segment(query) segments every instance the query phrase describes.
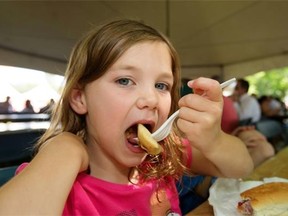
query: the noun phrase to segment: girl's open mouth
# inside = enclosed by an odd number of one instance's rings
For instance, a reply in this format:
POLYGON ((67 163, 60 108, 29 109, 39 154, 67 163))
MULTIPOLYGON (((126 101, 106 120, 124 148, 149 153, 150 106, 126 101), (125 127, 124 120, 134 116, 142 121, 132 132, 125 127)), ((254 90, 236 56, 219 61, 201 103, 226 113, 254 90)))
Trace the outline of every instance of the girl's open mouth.
MULTIPOLYGON (((127 129, 125 133, 127 141, 130 142, 128 143, 134 147, 132 148, 139 148, 137 149, 142 151, 140 152, 146 151, 146 149, 145 149, 141 146, 140 146, 138 142, 135 138, 137 138, 138 128, 138 124, 134 124, 136 125, 133 125, 127 129)), ((151 125, 147 124, 144 125, 148 130, 151 129, 151 125)))

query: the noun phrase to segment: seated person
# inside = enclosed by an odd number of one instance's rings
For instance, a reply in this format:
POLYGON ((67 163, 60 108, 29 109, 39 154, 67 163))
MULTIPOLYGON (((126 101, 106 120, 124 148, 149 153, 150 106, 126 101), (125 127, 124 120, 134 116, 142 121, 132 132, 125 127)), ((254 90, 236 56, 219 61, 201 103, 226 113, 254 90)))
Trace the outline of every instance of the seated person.
POLYGON ((239 118, 237 112, 231 99, 227 97, 223 97, 223 103, 224 103, 223 107, 223 111, 221 125, 222 130, 227 133, 231 134, 239 125, 239 118))
POLYGON ((278 120, 282 123, 283 119, 287 118, 286 113, 286 109, 284 104, 283 106, 283 102, 271 96, 262 95, 258 100, 261 108, 262 116, 262 117, 270 119, 278 120))
POLYGON ((223 97, 224 101, 222 120, 222 124, 221 126, 224 132, 235 135, 243 141, 246 145, 253 160, 255 168, 257 166, 267 159, 273 156, 275 153, 274 149, 271 143, 268 142, 265 136, 256 130, 254 126, 238 126, 237 123, 239 120, 237 116, 237 113, 233 105, 233 101, 227 97, 223 97))
POLYGON ((25 106, 23 110, 22 109, 21 113, 35 113, 35 112, 30 100, 26 100, 25 102, 25 106))
POLYGON ((237 84, 231 97, 231 98, 234 102, 235 107, 239 117, 239 121, 244 121, 250 118, 251 122, 251 123, 255 123, 259 121, 261 117, 261 109, 257 99, 253 96, 248 94, 249 86, 249 82, 243 79, 237 79, 237 84))

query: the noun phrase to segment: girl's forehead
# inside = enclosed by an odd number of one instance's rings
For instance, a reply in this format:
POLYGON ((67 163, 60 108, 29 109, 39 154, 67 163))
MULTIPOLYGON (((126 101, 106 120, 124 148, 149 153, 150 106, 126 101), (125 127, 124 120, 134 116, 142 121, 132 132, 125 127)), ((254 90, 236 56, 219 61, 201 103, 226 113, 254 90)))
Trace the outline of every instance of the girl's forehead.
POLYGON ((171 72, 172 70, 171 65, 172 67, 172 59, 171 55, 169 51, 169 47, 163 42, 159 42, 147 41, 148 42, 143 42, 135 44, 125 51, 116 61, 112 66, 112 67, 117 66, 130 67, 128 66, 135 67, 140 67, 148 69, 153 69, 155 70, 171 72))
POLYGON ((165 47, 165 50, 166 48, 169 53, 169 48, 167 44, 165 42, 161 41, 154 41, 150 40, 146 40, 144 41, 140 41, 131 45, 124 53, 125 53, 131 50, 147 48, 148 47, 155 47, 153 48, 157 49, 165 47))
POLYGON ((154 55, 157 56, 164 58, 165 57, 169 59, 169 61, 171 61, 171 57, 168 45, 163 42, 157 41, 143 41, 145 42, 140 42, 136 43, 131 46, 124 52, 123 52, 119 58, 119 59, 132 56, 134 60, 135 59, 139 56, 140 57, 147 55, 152 56, 154 55))

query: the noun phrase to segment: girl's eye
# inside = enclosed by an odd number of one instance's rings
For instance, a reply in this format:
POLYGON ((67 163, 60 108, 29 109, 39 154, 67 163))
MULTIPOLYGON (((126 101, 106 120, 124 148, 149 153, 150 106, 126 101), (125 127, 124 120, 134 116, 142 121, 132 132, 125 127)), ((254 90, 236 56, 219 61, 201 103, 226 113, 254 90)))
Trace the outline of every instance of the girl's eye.
POLYGON ((164 91, 169 90, 169 86, 167 84, 163 83, 159 83, 155 84, 155 86, 156 88, 164 91))
POLYGON ((132 80, 131 80, 128 78, 121 78, 117 80, 116 79, 116 83, 117 83, 124 86, 128 86, 133 84, 132 80))

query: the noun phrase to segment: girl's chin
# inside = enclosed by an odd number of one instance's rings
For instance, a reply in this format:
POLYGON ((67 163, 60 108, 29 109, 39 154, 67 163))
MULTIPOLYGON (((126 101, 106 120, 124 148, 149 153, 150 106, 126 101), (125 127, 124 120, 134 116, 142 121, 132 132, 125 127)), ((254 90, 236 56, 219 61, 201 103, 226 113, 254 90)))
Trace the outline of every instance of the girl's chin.
POLYGON ((126 168, 130 170, 130 169, 140 165, 143 161, 145 158, 145 156, 141 158, 138 157, 138 158, 133 157, 135 158, 126 158, 128 157, 119 159, 118 158, 118 162, 121 168, 122 167, 124 171, 126 168))
POLYGON ((126 155, 124 155, 124 163, 129 167, 134 167, 140 165, 145 159, 147 155, 147 152, 138 146, 132 145, 131 144, 127 144, 127 152, 125 153, 126 155), (128 154, 127 155, 126 153, 128 152, 128 154))

